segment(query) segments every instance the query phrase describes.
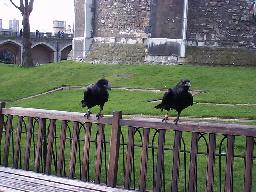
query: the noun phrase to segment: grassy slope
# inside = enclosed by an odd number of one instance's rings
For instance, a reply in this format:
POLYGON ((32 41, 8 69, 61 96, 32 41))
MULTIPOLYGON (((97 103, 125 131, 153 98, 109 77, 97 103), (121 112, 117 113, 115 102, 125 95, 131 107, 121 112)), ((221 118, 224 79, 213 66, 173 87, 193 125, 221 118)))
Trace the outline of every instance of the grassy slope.
MULTIPOLYGON (((136 95, 134 92, 117 90, 112 90, 110 93, 110 97, 109 102, 107 102, 104 108, 104 114, 110 114, 114 111, 120 110, 126 115, 138 114, 149 115, 162 116, 166 113, 154 108, 154 106, 157 104, 146 101, 155 98, 161 98, 162 93, 136 92, 136 95)), ((66 91, 58 92, 44 96, 37 97, 32 99, 18 101, 11 103, 11 106, 15 106, 47 109, 67 111, 76 111, 83 112, 86 110, 81 107, 80 101, 83 95, 83 90, 74 90, 72 91, 66 91)), ((246 118, 255 119, 256 110, 256 106, 251 107, 247 106, 224 106, 208 105, 194 104, 193 106, 186 109, 182 112, 182 116, 205 117, 211 117, 234 118, 246 118)), ((97 106, 92 109, 93 114, 99 112, 99 107, 97 106)), ((176 112, 171 110, 170 115, 172 116, 176 116, 176 112)))
POLYGON ((0 77, 0 99, 12 101, 23 97, 46 91, 55 87, 62 85, 87 85, 94 82, 99 78, 104 77, 108 79, 114 87, 118 87, 155 88, 165 89, 174 85, 182 78, 186 78, 192 80, 192 89, 206 91, 206 93, 197 97, 197 101, 203 101, 221 103, 255 103, 256 89, 256 77, 255 79, 256 68, 230 67, 222 67, 184 66, 173 66, 151 65, 96 65, 71 62, 64 62, 59 64, 42 66, 28 69, 15 66, 0 65, 1 76, 0 77))
MULTIPOLYGON (((53 64, 32 68, 21 68, 16 66, 0 65, 1 74, 0 79, 0 100, 8 101, 8 106, 18 106, 61 110, 70 111, 83 111, 80 105, 80 101, 83 95, 82 90, 61 92, 28 100, 16 101, 15 100, 28 96, 43 92, 62 85, 75 85, 84 86, 94 82, 98 79, 102 77, 108 78, 113 87, 153 88, 162 89, 175 85, 179 79, 187 78, 192 80, 192 89, 206 91, 194 97, 195 102, 230 103, 256 103, 256 77, 255 79, 256 68, 232 67, 220 67, 192 66, 188 65, 182 66, 144 65, 96 65, 73 62, 63 62, 58 64, 53 64)), ((105 107, 104 112, 109 114, 114 110, 122 110, 124 114, 164 115, 152 107, 156 104, 147 102, 148 99, 162 98, 162 93, 133 92, 113 90, 110 94, 110 100, 105 107)), ((194 106, 185 110, 181 115, 204 117, 213 116, 229 118, 237 118, 241 117, 255 119, 256 106, 225 106, 205 105, 195 104, 194 106)), ((177 115, 173 111, 171 115, 177 115)), ((98 111, 98 108, 93 111, 98 111)))

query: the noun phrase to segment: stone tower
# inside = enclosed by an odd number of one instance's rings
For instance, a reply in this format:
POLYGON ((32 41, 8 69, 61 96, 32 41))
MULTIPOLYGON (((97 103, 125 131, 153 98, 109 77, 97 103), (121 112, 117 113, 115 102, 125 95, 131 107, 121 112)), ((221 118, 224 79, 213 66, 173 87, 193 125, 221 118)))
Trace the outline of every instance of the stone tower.
POLYGON ((75 0, 75 29, 73 45, 73 58, 91 60, 95 62, 126 63, 140 63, 145 61, 152 62, 157 61, 176 62, 178 57, 184 57, 185 52, 184 45, 186 21, 186 5, 187 0, 182 1, 178 0, 110 0, 106 1, 96 0, 75 0))
POLYGON ((73 43, 73 58, 83 59, 86 55, 86 52, 88 52, 92 39, 92 31, 93 7, 93 0, 74 0, 75 12, 74 36, 73 43))
POLYGON ((82 59, 94 62, 107 63, 140 63, 147 62, 174 63, 181 62, 211 64, 228 64, 232 65, 237 64, 256 65, 256 19, 255 15, 250 9, 253 3, 249 0, 224 1, 216 0, 128 0, 75 0, 75 31, 73 45, 73 52, 74 58, 82 59), (245 54, 241 58, 241 52, 245 54))

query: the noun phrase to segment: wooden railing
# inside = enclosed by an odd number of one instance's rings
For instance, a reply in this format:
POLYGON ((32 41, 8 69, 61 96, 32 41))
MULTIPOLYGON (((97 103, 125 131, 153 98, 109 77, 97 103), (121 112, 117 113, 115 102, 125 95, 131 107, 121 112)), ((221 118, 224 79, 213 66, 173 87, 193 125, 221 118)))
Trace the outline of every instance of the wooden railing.
POLYGON ((5 108, 5 103, 0 103, 0 137, 1 151, 0 162, 2 166, 10 166, 17 168, 72 178, 76 178, 86 181, 92 181, 96 183, 104 183, 111 187, 122 186, 127 189, 137 189, 141 191, 151 190, 156 191, 224 191, 253 191, 253 155, 256 132, 256 126, 229 124, 182 122, 177 125, 170 123, 164 123, 159 119, 142 118, 138 119, 122 119, 122 112, 113 112, 113 116, 106 116, 98 120, 93 114, 88 120, 83 113, 24 108, 5 108), (234 165, 236 161, 244 164, 244 168, 241 172, 239 182, 242 182, 241 189, 234 188, 234 165), (240 145, 239 155, 236 154, 235 139, 245 139, 245 143, 240 145), (186 145, 191 145, 188 151, 186 145), (222 163, 224 158, 227 163, 222 163), (186 157, 189 153, 190 158, 186 157), (204 144, 200 144, 202 140, 204 144))

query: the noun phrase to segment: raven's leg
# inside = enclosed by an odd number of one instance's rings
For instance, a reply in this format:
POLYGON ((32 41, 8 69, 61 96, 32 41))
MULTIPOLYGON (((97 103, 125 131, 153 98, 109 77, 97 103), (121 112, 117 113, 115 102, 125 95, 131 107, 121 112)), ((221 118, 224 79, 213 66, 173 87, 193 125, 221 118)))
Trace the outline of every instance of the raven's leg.
POLYGON ((169 110, 167 110, 167 112, 165 116, 162 120, 162 122, 167 122, 167 121, 169 118, 169 110))
POLYGON ((86 112, 84 116, 88 118, 86 119, 89 119, 90 115, 92 112, 91 113, 90 108, 88 108, 87 113, 86 112))
POLYGON ((180 114, 182 112, 178 112, 177 118, 174 120, 175 124, 176 126, 179 120, 180 114))
POLYGON ((103 109, 103 106, 100 106, 100 110, 98 114, 96 116, 98 120, 100 117, 103 117, 103 114, 101 113, 103 109))

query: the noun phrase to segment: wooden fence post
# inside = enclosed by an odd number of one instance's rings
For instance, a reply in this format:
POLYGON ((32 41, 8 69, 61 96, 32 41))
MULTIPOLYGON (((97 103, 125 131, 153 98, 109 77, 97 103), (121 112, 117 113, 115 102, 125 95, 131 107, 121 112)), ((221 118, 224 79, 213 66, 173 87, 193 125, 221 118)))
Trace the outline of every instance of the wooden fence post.
POLYGON ((65 150, 66 134, 67 124, 68 122, 64 120, 62 120, 61 125, 61 132, 59 148, 57 164, 57 176, 62 176, 63 165, 64 163, 65 156, 64 154, 65 150))
POLYGON ((147 128, 143 130, 142 145, 141 157, 140 168, 139 188, 139 191, 144 192, 146 191, 147 172, 148 166, 148 154, 149 138, 150 128, 147 128))
POLYGON ((172 191, 178 191, 179 172, 180 162, 180 152, 182 136, 182 132, 177 130, 175 130, 175 134, 173 148, 173 159, 172 176, 172 183, 171 187, 172 191))
POLYGON ((51 118, 50 123, 49 131, 47 139, 48 140, 47 147, 46 161, 45 168, 45 174, 50 175, 51 173, 52 154, 53 150, 53 145, 55 137, 54 133, 56 128, 56 119, 52 119, 51 118))
POLYGON ((46 119, 44 118, 39 118, 39 127, 37 135, 38 135, 37 138, 36 150, 35 157, 34 168, 35 172, 39 172, 40 170, 40 163, 41 165, 41 166, 45 168, 45 163, 43 162, 41 162, 41 156, 43 141, 43 132, 46 128, 46 119))
POLYGON ((69 169, 70 171, 69 178, 73 179, 75 176, 75 171, 76 159, 78 143, 79 133, 79 123, 75 121, 74 123, 73 121, 73 127, 72 140, 72 144, 70 154, 70 160, 69 169))
POLYGON ((31 132, 33 131, 33 119, 32 117, 28 117, 28 122, 27 126, 26 130, 27 128, 26 139, 25 151, 24 164, 24 168, 25 170, 29 170, 30 153, 31 143, 32 138, 32 134, 36 134, 31 132))
POLYGON ((225 175, 224 188, 224 192, 232 192, 233 190, 233 172, 234 154, 234 148, 235 136, 233 135, 228 135, 227 138, 227 145, 226 162, 225 175))
MULTIPOLYGON (((0 102, 0 143, 1 145, 2 135, 4 124, 4 116, 2 114, 2 109, 5 108, 5 102, 0 102)), ((0 158, 0 162, 1 164, 1 160, 0 158)))
POLYGON ((0 115, 2 112, 2 108, 5 108, 5 102, 0 102, 0 115))
POLYGON ((106 125, 102 124, 98 124, 98 131, 96 149, 96 153, 95 170, 95 182, 96 184, 100 184, 101 169, 102 159, 103 148, 104 136, 105 135, 104 132, 104 126, 106 125))
POLYGON ((253 159, 254 141, 254 137, 250 136, 247 136, 246 139, 246 145, 245 162, 244 179, 244 192, 251 192, 252 190, 252 183, 253 163, 253 159))
POLYGON ((134 140, 135 128, 131 126, 129 126, 128 129, 128 138, 127 149, 125 165, 125 169, 124 184, 125 189, 130 189, 131 183, 132 166, 134 162, 133 163, 134 146, 134 140))
POLYGON ((10 145, 13 126, 13 117, 12 115, 8 115, 7 123, 6 126, 5 131, 6 131, 5 135, 5 139, 4 150, 3 148, 4 152, 3 161, 3 166, 7 167, 8 165, 8 161, 9 151, 10 145))
POLYGON ((117 180, 118 162, 119 155, 120 141, 120 135, 121 131, 120 120, 122 117, 122 112, 120 111, 116 112, 113 112, 112 125, 111 137, 110 142, 110 155, 108 167, 108 176, 107 185, 110 187, 116 187, 117 180))
POLYGON ((21 137, 22 129, 23 118, 22 116, 18 116, 18 123, 14 133, 15 133, 15 140, 14 149, 13 164, 13 168, 18 169, 18 165, 20 156, 21 155, 20 152, 21 151, 20 148, 21 137))
POLYGON ((206 182, 206 186, 205 191, 214 191, 214 168, 215 160, 216 154, 215 156, 216 146, 216 135, 214 133, 210 133, 209 135, 208 152, 208 161, 207 165, 206 182))
POLYGON ((162 187, 163 172, 164 164, 164 154, 165 136, 166 130, 162 129, 160 130, 159 131, 158 143, 157 156, 157 160, 156 164, 155 173, 154 183, 155 183, 153 187, 154 188, 153 191, 156 192, 161 191, 162 187))
POLYGON ((84 141, 83 154, 82 167, 81 180, 84 181, 88 181, 89 179, 89 174, 88 176, 89 170, 89 157, 90 145, 91 135, 91 131, 92 123, 85 123, 85 128, 84 141))
POLYGON ((189 176, 188 190, 189 192, 193 192, 197 191, 197 163, 198 145, 199 133, 197 132, 193 132, 192 135, 191 142, 190 159, 189 176))

